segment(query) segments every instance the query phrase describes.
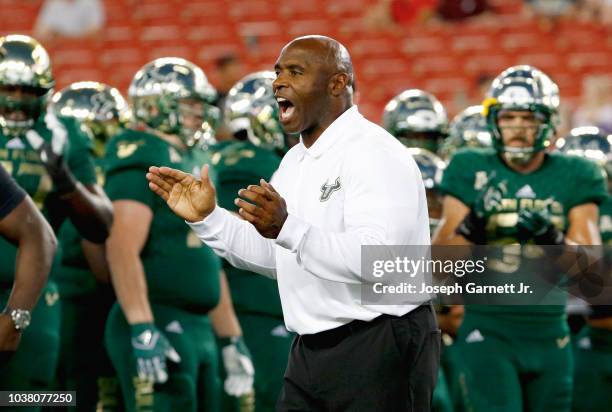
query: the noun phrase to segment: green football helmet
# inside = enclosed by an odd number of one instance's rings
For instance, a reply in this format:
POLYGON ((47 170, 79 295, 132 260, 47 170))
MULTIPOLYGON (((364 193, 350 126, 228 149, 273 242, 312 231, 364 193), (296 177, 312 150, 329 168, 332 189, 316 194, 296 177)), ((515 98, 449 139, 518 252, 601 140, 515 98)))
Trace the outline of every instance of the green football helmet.
POLYGON ((445 159, 450 158, 454 152, 462 148, 471 147, 490 147, 493 145, 491 134, 487 125, 486 119, 483 115, 483 106, 477 105, 467 108, 455 116, 449 125, 449 135, 444 141, 440 150, 441 156, 445 159))
POLYGON ((182 58, 168 57, 156 59, 142 67, 135 75, 129 87, 128 95, 131 102, 134 119, 151 128, 167 134, 178 135, 189 148, 197 144, 201 145, 205 142, 213 143, 215 129, 220 118, 220 112, 213 104, 216 98, 216 91, 200 68, 194 64, 182 58), (199 126, 194 128, 186 126, 185 116, 197 116, 199 126), (194 103, 202 105, 202 110, 192 108, 194 103))
POLYGON ((560 138, 556 141, 556 145, 557 149, 564 153, 581 156, 592 160, 601 165, 606 171, 609 183, 612 183, 612 134, 608 134, 596 127, 578 127, 571 130, 567 136, 560 138))
POLYGON ((0 38, 0 126, 5 134, 14 137, 20 136, 32 127, 36 121, 45 111, 48 100, 52 94, 55 83, 52 73, 49 55, 43 47, 34 38, 24 35, 10 35, 0 38), (16 90, 22 92, 16 94, 16 90))
POLYGON ((94 138, 94 147, 96 154, 102 156, 106 142, 128 124, 131 118, 131 112, 124 98, 117 89, 99 82, 77 82, 70 85, 54 94, 51 100, 50 109, 57 117, 72 117, 78 120, 94 138))
POLYGON ((278 105, 274 96, 272 84, 276 78, 275 73, 270 71, 262 71, 247 75, 232 87, 228 94, 225 104, 225 117, 234 136, 239 140, 248 140, 255 145, 263 148, 283 152, 287 151, 289 146, 286 134, 284 133, 279 121, 278 110, 278 105))
POLYGON ((442 213, 442 195, 439 190, 439 185, 441 181, 443 173, 446 167, 446 163, 437 155, 426 149, 413 147, 408 149, 416 162, 420 172, 426 192, 430 225, 430 229, 433 230, 438 226, 442 213))
POLYGON ((494 146, 508 161, 520 164, 527 164, 535 154, 548 148, 557 128, 560 99, 558 86, 543 72, 531 66, 525 65, 521 65, 508 68, 494 79, 483 104, 488 126, 493 137, 494 146), (533 146, 526 148, 505 146, 503 140, 501 131, 498 125, 498 116, 502 110, 528 111, 533 112, 540 123, 533 146))
POLYGON ((421 147, 436 153, 442 141, 447 135, 448 121, 446 112, 442 104, 433 95, 418 89, 409 89, 399 94, 388 102, 384 110, 382 124, 385 129, 408 147, 421 147))

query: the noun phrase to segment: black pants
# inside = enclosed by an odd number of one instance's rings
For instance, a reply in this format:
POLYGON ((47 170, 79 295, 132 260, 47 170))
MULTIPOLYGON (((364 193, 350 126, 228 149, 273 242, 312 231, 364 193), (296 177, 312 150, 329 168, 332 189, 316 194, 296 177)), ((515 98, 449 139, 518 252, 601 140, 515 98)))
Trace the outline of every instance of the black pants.
POLYGON ((297 336, 292 345, 288 364, 284 377, 284 384, 277 406, 277 411, 300 411, 427 412, 431 410, 431 400, 438 373, 441 336, 431 304, 425 304, 401 317, 383 315, 369 322, 355 321, 334 329, 310 335, 297 336))

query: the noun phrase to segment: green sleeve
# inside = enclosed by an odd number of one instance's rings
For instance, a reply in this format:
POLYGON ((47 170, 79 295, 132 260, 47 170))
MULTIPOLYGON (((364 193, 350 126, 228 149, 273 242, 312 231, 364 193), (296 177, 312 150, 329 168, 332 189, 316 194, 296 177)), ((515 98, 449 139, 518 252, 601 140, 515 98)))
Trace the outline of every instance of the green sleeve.
POLYGON ((253 146, 248 146, 241 142, 226 148, 220 152, 218 157, 213 162, 218 174, 217 195, 218 202, 220 206, 229 210, 238 210, 233 201, 238 196, 237 191, 252 184, 258 184, 261 177, 269 182, 272 175, 280 163, 280 158, 273 153, 253 146))
POLYGON ((67 156, 67 164, 70 170, 78 181, 85 185, 93 185, 97 183, 91 140, 87 134, 83 131, 78 123, 64 118, 62 121, 66 127, 69 138, 69 146, 67 156))
POLYGON ((474 188, 475 176, 472 165, 479 163, 474 163, 475 159, 469 152, 458 151, 452 158, 448 166, 445 170, 439 187, 441 192, 446 195, 450 195, 458 199, 466 205, 471 205, 474 201, 477 192, 474 188))
POLYGON ((577 158, 577 163, 576 171, 579 172, 579 179, 577 179, 577 185, 573 193, 572 201, 568 206, 568 210, 576 206, 588 203, 602 204, 606 199, 608 195, 607 190, 607 186, 606 175, 603 169, 597 164, 589 159, 577 158))
POLYGON ((147 180, 145 176, 146 170, 138 168, 122 169, 110 174, 106 177, 105 190, 111 201, 122 200, 132 200, 137 201, 146 205, 153 209, 156 195, 149 189, 147 180))

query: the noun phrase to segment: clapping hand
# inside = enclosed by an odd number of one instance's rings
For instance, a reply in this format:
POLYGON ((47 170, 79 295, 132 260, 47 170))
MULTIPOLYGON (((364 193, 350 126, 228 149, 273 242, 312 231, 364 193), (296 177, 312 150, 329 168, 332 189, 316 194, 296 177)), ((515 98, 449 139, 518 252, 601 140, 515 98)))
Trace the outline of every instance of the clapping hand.
POLYGON ((210 214, 214 209, 216 205, 216 191, 209 177, 209 165, 204 165, 201 170, 200 175, 200 180, 189 174, 173 168, 151 166, 146 176, 149 181, 149 185, 150 189, 162 198, 175 214, 187 221, 192 222, 197 222, 202 220, 210 214))
POLYGON ((240 208, 239 213, 242 218, 253 224, 259 233, 266 238, 275 239, 277 238, 288 216, 287 208, 285 200, 277 192, 272 185, 261 179, 259 185, 250 185, 245 189, 241 189, 238 193, 240 197, 249 200, 247 201, 237 197, 235 204, 240 208))

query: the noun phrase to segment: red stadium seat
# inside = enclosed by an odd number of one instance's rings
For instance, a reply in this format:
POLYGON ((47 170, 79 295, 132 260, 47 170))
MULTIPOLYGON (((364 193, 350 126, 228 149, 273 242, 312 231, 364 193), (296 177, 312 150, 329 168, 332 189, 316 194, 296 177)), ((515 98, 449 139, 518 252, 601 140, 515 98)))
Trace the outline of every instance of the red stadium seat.
POLYGON ((496 46, 492 39, 490 35, 477 35, 472 35, 454 36, 451 43, 453 51, 460 53, 471 52, 476 51, 485 53, 495 50, 496 46))
POLYGON ((528 64, 536 67, 546 72, 553 70, 561 65, 566 64, 566 63, 561 55, 553 50, 549 53, 528 53, 519 55, 516 64, 528 64))
MULTIPOLYGON (((238 53, 247 69, 270 69, 285 43, 296 36, 314 33, 326 34, 341 40, 351 51, 357 72, 357 85, 361 95, 361 110, 378 118, 385 102, 400 91, 412 87, 431 89, 451 111, 461 104, 463 89, 471 96, 476 94, 476 78, 483 74, 495 75, 508 66, 521 63, 530 63, 550 73, 559 83, 564 101, 570 101, 580 94, 582 75, 612 72, 612 39, 609 29, 571 18, 560 20, 552 32, 543 32, 536 19, 528 19, 522 14, 523 0, 489 0, 495 11, 485 18, 476 18, 454 23, 417 24, 374 32, 364 24, 363 16, 374 3, 366 0, 315 0, 295 3, 274 0, 105 0, 106 22, 103 32, 94 40, 61 40, 48 44, 58 81, 63 84, 80 76, 91 76, 120 87, 127 87, 136 70, 152 58, 167 55, 177 55, 191 59, 210 71, 217 57, 231 53, 238 53)), ((3 6, 0 16, 0 34, 18 31, 28 33, 34 25, 42 1, 0 0, 3 6)))
POLYGON ((228 20, 229 14, 226 4, 213 0, 206 0, 202 1, 196 1, 184 2, 179 8, 179 15, 182 21, 188 24, 207 27, 209 25, 202 22, 219 23, 219 20, 228 20))
POLYGON ((169 44, 174 45, 182 43, 183 38, 180 27, 173 25, 165 25, 163 26, 151 26, 143 27, 140 33, 140 41, 144 43, 169 44))
POLYGON ((288 26, 289 33, 292 37, 296 37, 311 34, 320 34, 335 37, 335 29, 334 25, 327 20, 321 19, 316 19, 312 20, 295 20, 290 24, 288 26))
POLYGON ((475 55, 466 56, 462 61, 463 68, 466 73, 479 75, 480 74, 497 74, 514 63, 507 54, 473 54, 475 55))
POLYGON ((578 52, 570 54, 568 58, 569 67, 576 71, 585 72, 599 71, 603 70, 612 71, 612 54, 603 50, 602 52, 578 52))
POLYGON ((252 36, 261 37, 278 37, 283 35, 285 31, 282 27, 280 23, 275 21, 260 21, 256 22, 252 22, 240 23, 237 25, 239 34, 244 37, 252 36))
POLYGON ((232 20, 237 23, 242 22, 267 21, 276 17, 278 11, 276 2, 272 1, 254 0, 239 0, 230 2, 226 5, 229 9, 229 15, 232 20))
POLYGON ((410 36, 401 41, 401 51, 412 56, 433 55, 441 53, 439 52, 448 48, 449 38, 443 34, 439 35, 434 34, 428 36, 424 35, 414 36, 410 36))

